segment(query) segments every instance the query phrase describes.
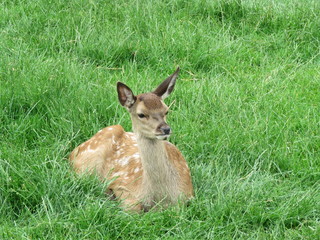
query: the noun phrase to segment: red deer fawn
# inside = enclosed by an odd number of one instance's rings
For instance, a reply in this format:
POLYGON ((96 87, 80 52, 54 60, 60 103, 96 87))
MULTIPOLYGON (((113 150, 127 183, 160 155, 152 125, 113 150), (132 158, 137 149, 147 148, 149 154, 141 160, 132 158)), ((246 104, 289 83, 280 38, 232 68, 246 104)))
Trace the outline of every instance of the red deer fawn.
POLYGON ((147 211, 156 205, 165 206, 176 204, 180 201, 185 201, 193 197, 193 190, 190 171, 186 162, 179 150, 172 144, 165 140, 170 136, 171 130, 169 126, 166 122, 166 116, 168 112, 168 108, 163 101, 173 90, 179 72, 179 68, 152 92, 142 94, 135 96, 130 88, 120 82, 117 83, 118 98, 121 104, 129 111, 132 121, 133 133, 127 132, 119 125, 112 126, 102 129, 90 139, 74 149, 70 156, 71 163, 78 173, 90 172, 95 173, 103 179, 107 179, 111 183, 108 187, 108 193, 122 201, 122 205, 127 209, 135 211, 147 211))

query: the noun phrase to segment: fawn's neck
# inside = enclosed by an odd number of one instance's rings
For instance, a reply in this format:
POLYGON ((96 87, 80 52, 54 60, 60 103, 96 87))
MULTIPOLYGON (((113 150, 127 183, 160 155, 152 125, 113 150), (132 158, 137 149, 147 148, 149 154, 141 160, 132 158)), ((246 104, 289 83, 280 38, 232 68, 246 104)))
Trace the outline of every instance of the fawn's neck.
POLYGON ((160 140, 147 138, 137 135, 137 141, 138 145, 141 156, 142 165, 143 169, 142 190, 142 195, 146 202, 151 205, 155 202, 164 201, 172 202, 177 198, 178 190, 177 184, 178 176, 177 172, 169 159, 166 151, 165 142, 160 140))

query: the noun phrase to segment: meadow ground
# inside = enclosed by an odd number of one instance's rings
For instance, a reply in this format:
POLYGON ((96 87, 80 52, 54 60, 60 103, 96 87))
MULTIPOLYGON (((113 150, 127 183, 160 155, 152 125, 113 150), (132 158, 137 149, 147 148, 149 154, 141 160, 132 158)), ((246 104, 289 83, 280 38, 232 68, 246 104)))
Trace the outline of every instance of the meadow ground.
POLYGON ((0 209, 0 239, 249 239, 319 239, 320 231, 320 3, 316 0, 265 0, 219 0, 215 1, 197 0, 148 1, 52 0, 0 1, 0 209), (104 192, 106 186, 93 177, 77 177, 70 168, 67 158, 72 149, 105 126, 121 123, 128 132, 131 128, 129 116, 117 101, 115 83, 120 80, 131 86, 135 93, 149 91, 175 70, 178 65, 182 68, 175 92, 165 101, 172 106, 168 119, 174 132, 171 140, 183 153, 191 168, 196 197, 189 207, 171 208, 161 212, 151 212, 139 215, 124 213, 115 202, 106 200, 104 192))

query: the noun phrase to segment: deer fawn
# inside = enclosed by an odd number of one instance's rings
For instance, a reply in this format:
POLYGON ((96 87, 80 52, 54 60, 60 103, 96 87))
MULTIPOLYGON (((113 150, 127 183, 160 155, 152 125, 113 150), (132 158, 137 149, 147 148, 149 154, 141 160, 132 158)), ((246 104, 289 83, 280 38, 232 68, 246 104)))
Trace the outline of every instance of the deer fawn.
POLYGON ((156 205, 165 206, 176 204, 180 201, 185 201, 193 197, 193 190, 190 171, 186 162, 179 150, 172 144, 165 140, 171 135, 171 129, 166 122, 166 116, 168 112, 168 108, 163 101, 173 90, 180 69, 179 68, 152 92, 142 94, 135 96, 130 88, 121 82, 117 83, 118 98, 121 104, 129 111, 132 121, 133 133, 127 132, 119 125, 107 127, 101 130, 90 139, 74 149, 70 156, 70 160, 73 166, 78 173, 88 172, 95 173, 103 179, 107 179, 111 183, 108 187, 108 193, 122 201, 122 205, 127 209, 135 211, 147 211, 156 205))

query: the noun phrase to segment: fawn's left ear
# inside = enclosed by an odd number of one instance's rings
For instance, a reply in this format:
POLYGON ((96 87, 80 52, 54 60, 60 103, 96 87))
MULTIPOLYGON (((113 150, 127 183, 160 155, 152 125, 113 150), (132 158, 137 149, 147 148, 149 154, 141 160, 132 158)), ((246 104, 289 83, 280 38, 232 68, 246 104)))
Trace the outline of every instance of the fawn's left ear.
POLYGON ((118 98, 121 105, 129 109, 130 108, 132 107, 136 100, 136 96, 135 96, 130 88, 124 84, 120 82, 117 83, 118 98))
POLYGON ((173 91, 176 81, 177 78, 180 70, 179 66, 176 71, 171 75, 157 87, 153 92, 155 94, 163 99, 164 99, 169 96, 172 91, 173 91))

